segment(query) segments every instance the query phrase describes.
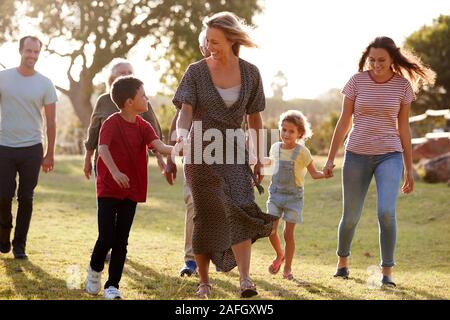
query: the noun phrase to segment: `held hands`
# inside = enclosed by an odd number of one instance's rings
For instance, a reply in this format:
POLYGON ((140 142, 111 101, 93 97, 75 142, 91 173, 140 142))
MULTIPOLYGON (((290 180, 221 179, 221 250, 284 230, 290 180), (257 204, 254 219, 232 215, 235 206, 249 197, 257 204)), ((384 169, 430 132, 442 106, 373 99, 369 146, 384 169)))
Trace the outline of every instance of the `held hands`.
POLYGON ((404 181, 401 189, 402 191, 402 193, 407 194, 412 193, 414 188, 414 180, 412 172, 408 171, 403 171, 403 179, 404 181))
POLYGON ((176 179, 177 172, 177 168, 175 163, 173 162, 171 157, 169 156, 168 155, 166 168, 164 174, 168 183, 171 185, 173 185, 176 179))
POLYGON ((42 161, 42 168, 45 173, 47 173, 53 170, 54 166, 54 156, 50 154, 46 154, 42 161))
POLYGON ((166 170, 166 164, 164 160, 164 158, 160 153, 156 151, 152 151, 155 156, 157 159, 157 163, 160 169, 162 174, 164 174, 166 170))
POLYGON ((119 171, 112 173, 112 177, 121 188, 126 189, 130 187, 129 182, 130 181, 128 177, 126 175, 119 171))
POLYGON ((260 183, 261 183, 264 177, 262 173, 262 169, 263 165, 262 163, 258 161, 254 166, 254 173, 256 178, 259 184, 260 183))
POLYGON ((174 155, 177 156, 183 156, 183 149, 184 147, 187 143, 187 138, 183 136, 179 136, 181 137, 177 137, 176 142, 176 143, 173 148, 174 155))
POLYGON ((333 169, 335 168, 335 164, 331 160, 327 160, 327 161, 324 167, 323 168, 323 173, 325 177, 326 178, 330 178, 334 176, 333 173, 333 169))

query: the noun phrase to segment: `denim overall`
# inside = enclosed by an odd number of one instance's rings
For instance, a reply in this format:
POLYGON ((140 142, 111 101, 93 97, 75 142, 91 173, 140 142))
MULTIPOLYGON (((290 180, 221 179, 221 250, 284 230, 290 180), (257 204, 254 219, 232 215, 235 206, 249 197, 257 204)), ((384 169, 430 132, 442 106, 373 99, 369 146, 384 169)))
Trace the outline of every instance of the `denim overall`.
POLYGON ((281 217, 286 221, 292 223, 301 223, 302 219, 301 213, 303 208, 303 187, 297 187, 295 180, 295 161, 299 154, 302 146, 297 144, 291 156, 291 160, 280 160, 281 142, 275 151, 275 169, 269 189, 269 197, 267 203, 267 212, 272 215, 281 217))

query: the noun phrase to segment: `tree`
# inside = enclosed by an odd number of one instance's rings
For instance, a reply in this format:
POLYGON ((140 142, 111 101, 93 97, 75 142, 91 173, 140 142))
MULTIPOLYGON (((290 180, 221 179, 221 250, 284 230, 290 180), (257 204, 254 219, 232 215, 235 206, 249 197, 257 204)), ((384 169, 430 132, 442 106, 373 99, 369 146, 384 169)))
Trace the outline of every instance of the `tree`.
POLYGON ((442 15, 433 21, 433 24, 429 26, 424 26, 409 36, 405 42, 405 47, 412 50, 419 55, 424 63, 428 65, 437 73, 436 84, 434 88, 426 88, 419 96, 417 101, 414 105, 415 113, 421 113, 428 109, 443 109, 450 108, 450 16, 442 15))
POLYGON ((281 70, 277 72, 272 81, 271 87, 273 91, 273 97, 274 99, 283 100, 284 94, 284 90, 288 85, 288 81, 284 73, 281 70))
POLYGON ((84 127, 88 126, 92 109, 91 98, 94 92, 93 78, 115 58, 124 57, 141 39, 149 42, 149 48, 162 50, 162 57, 169 62, 169 68, 161 81, 172 90, 189 64, 201 58, 198 46, 198 35, 202 27, 202 18, 220 11, 233 11, 250 24, 253 15, 262 10, 258 0, 208 0, 163 0, 78 0, 3 0, 0 5, 1 12, 0 21, 0 41, 7 39, 16 39, 20 23, 18 17, 30 17, 42 33, 46 35, 45 44, 50 53, 70 59, 70 66, 66 72, 70 84, 68 89, 57 86, 58 90, 68 96, 81 123, 84 127), (60 49, 61 40, 65 44, 64 52, 60 49))

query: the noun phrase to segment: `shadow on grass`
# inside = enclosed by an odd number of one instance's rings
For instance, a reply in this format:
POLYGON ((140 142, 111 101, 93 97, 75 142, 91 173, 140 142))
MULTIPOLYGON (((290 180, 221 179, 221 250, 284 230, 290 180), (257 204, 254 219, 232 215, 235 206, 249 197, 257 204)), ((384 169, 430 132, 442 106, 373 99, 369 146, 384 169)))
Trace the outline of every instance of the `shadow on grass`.
MULTIPOLYGON (((190 277, 169 276, 163 275, 151 268, 143 265, 138 262, 127 259, 127 267, 124 272, 132 281, 134 286, 144 295, 148 295, 155 299, 167 300, 196 299, 195 293, 198 283, 198 278, 190 277)), ((233 299, 240 299, 239 294, 239 275, 235 272, 231 272, 226 274, 233 281, 224 280, 217 278, 212 279, 213 290, 210 298, 233 299)), ((255 283, 258 287, 270 292, 281 299, 298 300, 307 299, 301 293, 291 290, 286 287, 263 280, 259 279, 255 279, 255 283)), ((298 283, 294 282, 298 287, 303 287, 307 292, 327 298, 348 299, 355 299, 354 297, 348 296, 339 291, 332 288, 326 287, 318 283, 308 283, 308 285, 299 281, 298 283)), ((252 300, 265 299, 259 296, 254 296, 252 300)))
MULTIPOLYGON (((413 300, 425 299, 430 300, 441 300, 447 298, 434 295, 428 292, 416 288, 406 287, 401 284, 397 284, 397 287, 383 287, 375 290, 380 290, 388 294, 392 295, 394 299, 413 300)), ((367 281, 359 278, 353 277, 349 277, 347 280, 337 279, 339 281, 352 281, 360 285, 367 286, 367 281)))
MULTIPOLYGON (((186 277, 162 275, 158 272, 151 268, 143 265, 135 261, 127 260, 127 268, 124 273, 133 280, 133 285, 142 291, 141 293, 148 296, 152 296, 152 299, 169 300, 184 300, 197 299, 195 294, 198 284, 198 277, 186 277)), ((223 299, 239 299, 239 287, 233 284, 229 281, 214 278, 211 282, 213 286, 212 296, 209 298, 214 299, 218 298, 223 299)))
POLYGON ((404 287, 401 284, 394 288, 384 287, 382 287, 381 290, 394 296, 398 299, 415 300, 446 300, 447 298, 445 297, 437 296, 423 290, 421 290, 414 288, 404 287))
POLYGON ((87 299, 91 297, 81 289, 68 289, 66 281, 55 277, 51 275, 29 260, 19 260, 7 258, 2 260, 6 270, 6 275, 10 278, 15 290, 7 290, 2 293, 2 297, 6 299, 16 299, 19 297, 23 299, 62 300, 74 300, 87 299))

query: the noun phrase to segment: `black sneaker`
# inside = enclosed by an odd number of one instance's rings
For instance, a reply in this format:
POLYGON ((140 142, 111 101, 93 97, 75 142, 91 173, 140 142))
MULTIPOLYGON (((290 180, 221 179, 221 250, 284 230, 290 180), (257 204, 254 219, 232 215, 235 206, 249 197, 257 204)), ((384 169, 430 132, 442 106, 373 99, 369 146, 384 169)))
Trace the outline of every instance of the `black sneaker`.
POLYGON ((341 267, 343 268, 338 268, 335 274, 334 273, 334 277, 340 277, 344 279, 348 279, 349 275, 349 271, 347 267, 341 267))
POLYGON ((28 258, 28 257, 25 252, 15 252, 13 249, 13 254, 15 259, 22 260, 27 260, 28 258))

